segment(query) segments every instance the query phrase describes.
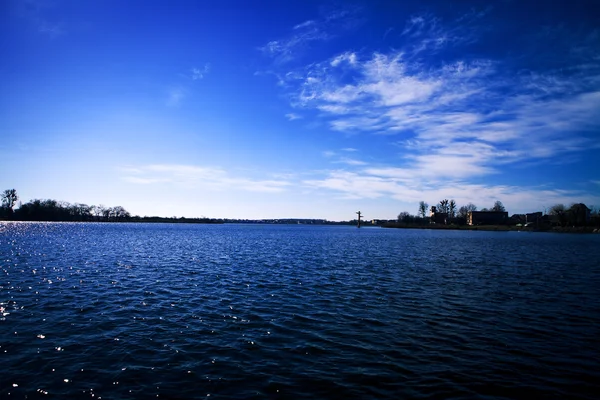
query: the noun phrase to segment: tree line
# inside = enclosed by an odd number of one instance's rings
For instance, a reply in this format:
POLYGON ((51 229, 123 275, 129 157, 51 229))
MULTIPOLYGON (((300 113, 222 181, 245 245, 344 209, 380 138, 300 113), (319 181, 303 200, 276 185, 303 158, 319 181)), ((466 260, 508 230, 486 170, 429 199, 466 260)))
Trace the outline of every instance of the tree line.
MULTIPOLYGON (((542 222, 550 225, 563 226, 600 226, 600 215, 597 209, 591 209, 582 203, 573 203, 568 207, 563 204, 557 204, 542 212, 542 222)), ((475 211, 485 211, 506 212, 507 210, 501 201, 497 201, 489 208, 483 208, 479 210, 475 204, 471 203, 458 207, 454 199, 443 199, 434 206, 437 213, 447 214, 447 219, 449 224, 462 225, 466 225, 469 212, 475 211)), ((429 205, 424 201, 419 201, 417 214, 413 215, 408 212, 404 211, 398 214, 397 222, 405 224, 427 224, 431 222, 429 215, 428 217, 429 205)), ((512 216, 510 220, 515 223, 519 223, 521 214, 517 214, 512 216)))
POLYGON ((79 203, 71 203, 49 199, 35 199, 16 207, 19 198, 15 189, 8 189, 1 193, 0 219, 19 221, 54 221, 77 222, 180 222, 203 223, 218 223, 223 221, 206 218, 167 218, 154 216, 148 217, 132 216, 126 209, 121 206, 108 207, 103 205, 90 205, 79 203))
MULTIPOLYGON (((478 206, 471 203, 458 207, 456 201, 453 199, 443 199, 434 206, 437 213, 442 213, 447 214, 449 220, 456 224, 466 224, 468 213, 472 211, 478 211, 478 206)), ((397 221, 404 223, 429 223, 430 221, 428 214, 429 210, 429 205, 424 201, 420 201, 419 203, 417 215, 413 215, 406 211, 402 212, 398 215, 397 221)), ((488 208, 482 208, 480 211, 507 211, 501 201, 496 201, 492 207, 488 208)))

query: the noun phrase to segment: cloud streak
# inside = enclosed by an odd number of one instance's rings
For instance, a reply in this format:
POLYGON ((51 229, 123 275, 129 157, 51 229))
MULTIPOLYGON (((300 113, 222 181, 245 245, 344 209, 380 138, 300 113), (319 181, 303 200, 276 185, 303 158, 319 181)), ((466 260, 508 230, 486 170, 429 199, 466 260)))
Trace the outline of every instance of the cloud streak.
POLYGON ((282 179, 253 179, 245 177, 236 177, 221 168, 190 165, 166 164, 153 164, 134 167, 124 167, 120 168, 121 179, 129 183, 145 185, 159 184, 164 185, 176 185, 191 189, 198 188, 205 190, 238 190, 254 192, 277 193, 285 191, 291 183, 282 179))
POLYGON ((59 22, 54 18, 49 17, 57 6, 57 4, 53 2, 37 0, 25 0, 17 3, 16 11, 18 16, 22 18, 35 29, 39 33, 53 39, 66 34, 67 32, 64 22, 59 22))
POLYGON ((187 91, 184 87, 180 86, 176 86, 169 89, 167 95, 166 105, 170 107, 179 107, 182 102, 187 95, 187 91))
POLYGON ((591 195, 582 191, 552 189, 544 186, 524 187, 513 185, 497 185, 475 184, 457 180, 442 180, 424 181, 417 176, 411 175, 411 171, 391 168, 378 169, 374 168, 367 168, 354 172, 343 170, 330 170, 322 178, 305 180, 301 183, 320 192, 326 190, 337 194, 339 199, 353 200, 390 198, 400 201, 415 204, 415 209, 419 201, 424 200, 432 204, 444 198, 454 198, 459 205, 472 202, 481 207, 491 207, 495 201, 501 199, 511 213, 538 211, 557 203, 569 204, 582 201, 588 204, 599 204, 600 196, 591 195))
POLYGON ((204 79, 210 70, 210 64, 206 63, 203 67, 199 68, 197 67, 193 67, 189 70, 189 74, 179 74, 180 81, 179 83, 168 88, 167 93, 166 105, 169 107, 179 107, 188 96, 193 93, 193 81, 198 81, 204 79))
POLYGON ((317 43, 327 41, 337 36, 339 32, 351 29, 356 25, 358 8, 346 7, 341 9, 324 12, 321 18, 308 20, 293 26, 290 34, 282 38, 270 41, 263 46, 259 48, 264 54, 272 58, 276 64, 285 64, 296 59, 314 44, 317 43))
POLYGON ((191 70, 191 79, 194 81, 198 80, 203 79, 210 69, 210 64, 206 63, 202 68, 193 67, 191 70))
POLYGON ((295 113, 289 113, 285 115, 288 120, 291 121, 297 120, 302 118, 303 117, 295 113))

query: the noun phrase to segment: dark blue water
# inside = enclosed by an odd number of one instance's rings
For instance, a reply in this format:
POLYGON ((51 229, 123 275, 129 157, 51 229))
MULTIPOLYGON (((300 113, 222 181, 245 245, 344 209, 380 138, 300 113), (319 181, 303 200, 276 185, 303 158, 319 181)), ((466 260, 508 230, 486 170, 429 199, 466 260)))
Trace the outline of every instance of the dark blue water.
POLYGON ((593 398, 600 390, 600 235, 414 230, 320 226, 8 223, 0 224, 0 398, 221 398, 593 398))

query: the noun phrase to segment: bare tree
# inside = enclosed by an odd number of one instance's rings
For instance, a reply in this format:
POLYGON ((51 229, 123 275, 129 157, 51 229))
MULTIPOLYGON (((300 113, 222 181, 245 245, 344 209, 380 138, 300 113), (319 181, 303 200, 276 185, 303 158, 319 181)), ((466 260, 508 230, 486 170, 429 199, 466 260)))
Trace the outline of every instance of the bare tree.
POLYGON ((549 211, 549 215, 557 215, 559 216, 565 213, 566 212, 566 208, 564 204, 560 204, 560 203, 552 206, 549 211))
POLYGON ((504 206, 501 201, 496 201, 494 204, 494 205, 491 210, 493 211, 500 212, 505 212, 506 210, 504 206))
POLYGON ((555 216, 555 217, 558 221, 561 226, 565 226, 567 222, 567 209, 564 205, 559 203, 551 207, 549 213, 551 216, 555 216))
POLYGON ((438 205, 438 211, 441 213, 449 213, 449 200, 445 199, 441 201, 440 202, 438 205))
POLYGON ((73 215, 77 220, 86 221, 91 217, 91 207, 86 204, 78 203, 74 203, 76 204, 71 205, 71 212, 73 215))
POLYGON ((18 196, 16 190, 14 189, 7 189, 2 193, 1 197, 2 205, 12 211, 15 205, 18 200, 18 196))
POLYGON ((448 210, 449 216, 450 218, 454 218, 456 214, 457 208, 456 203, 454 199, 451 199, 449 203, 448 210))
POLYGON ((125 210, 122 206, 116 206, 111 209, 111 216, 118 221, 121 221, 130 218, 130 213, 125 210))
POLYGON ((422 201, 420 201, 419 204, 419 215, 421 218, 425 218, 427 213, 428 205, 426 202, 422 201))
POLYGON ((103 205, 99 205, 98 208, 100 215, 104 221, 108 221, 110 220, 111 212, 111 208, 103 205))
POLYGON ((467 218, 469 212, 476 211, 477 211, 477 206, 472 203, 468 203, 468 204, 459 208, 458 215, 461 218, 467 218))
POLYGON ((414 216, 410 215, 408 212, 404 211, 398 215, 398 222, 409 223, 413 222, 414 220, 414 216))
POLYGON ((90 212, 92 215, 94 220, 98 221, 102 215, 102 211, 101 206, 92 205, 90 208, 90 212))

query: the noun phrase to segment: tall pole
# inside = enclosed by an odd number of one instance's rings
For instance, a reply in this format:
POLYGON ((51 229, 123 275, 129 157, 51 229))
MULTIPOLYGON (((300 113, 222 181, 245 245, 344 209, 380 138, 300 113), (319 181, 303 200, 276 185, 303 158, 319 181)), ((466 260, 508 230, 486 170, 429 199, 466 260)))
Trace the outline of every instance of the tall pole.
POLYGON ((361 224, 360 226, 361 218, 361 212, 359 211, 355 213, 359 215, 358 216, 357 228, 360 228, 361 224))

